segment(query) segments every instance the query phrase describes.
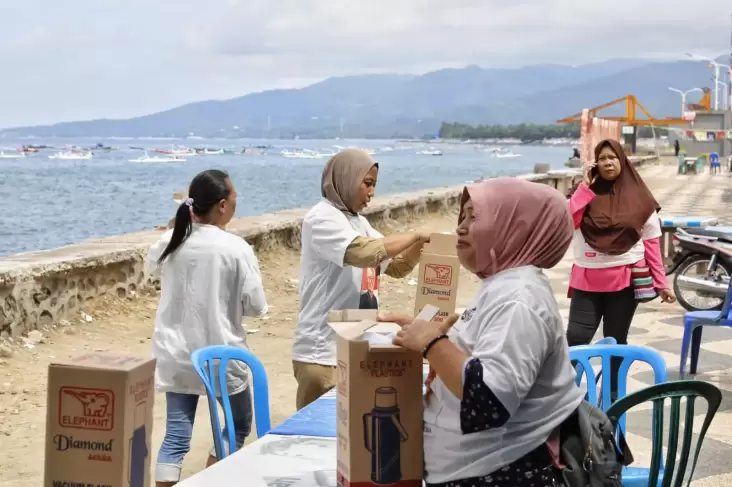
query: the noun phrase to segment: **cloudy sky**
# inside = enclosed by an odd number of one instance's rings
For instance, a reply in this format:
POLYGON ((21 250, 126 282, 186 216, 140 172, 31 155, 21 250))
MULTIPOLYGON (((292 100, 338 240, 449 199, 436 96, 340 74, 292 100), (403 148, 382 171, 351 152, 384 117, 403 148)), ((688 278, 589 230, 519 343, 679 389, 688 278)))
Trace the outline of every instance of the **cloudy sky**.
POLYGON ((540 63, 576 64, 618 57, 682 58, 685 51, 714 56, 730 51, 731 0, 593 0, 59 0, 0 0, 0 128, 102 117, 123 118, 154 112, 192 101, 229 98, 260 90, 303 86, 330 76, 375 72, 421 73, 440 68, 477 64, 486 67, 512 67, 540 63))

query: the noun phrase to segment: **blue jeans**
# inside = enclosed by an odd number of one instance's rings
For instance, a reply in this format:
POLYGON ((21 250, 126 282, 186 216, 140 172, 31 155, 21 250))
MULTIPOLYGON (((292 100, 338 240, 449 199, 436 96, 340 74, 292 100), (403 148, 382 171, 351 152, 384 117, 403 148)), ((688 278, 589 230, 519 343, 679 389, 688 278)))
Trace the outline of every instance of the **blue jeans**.
MULTIPOLYGON (((166 433, 158 455, 155 476, 155 480, 161 482, 179 482, 183 460, 190 448, 193 426, 199 399, 197 395, 166 392, 166 433)), ((252 401, 250 387, 243 391, 230 397, 231 407, 237 445, 236 449, 240 448, 251 431, 252 419, 252 401)), ((223 429, 224 446, 228 451, 227 428, 223 429)), ((213 447, 209 454, 216 457, 213 447)))

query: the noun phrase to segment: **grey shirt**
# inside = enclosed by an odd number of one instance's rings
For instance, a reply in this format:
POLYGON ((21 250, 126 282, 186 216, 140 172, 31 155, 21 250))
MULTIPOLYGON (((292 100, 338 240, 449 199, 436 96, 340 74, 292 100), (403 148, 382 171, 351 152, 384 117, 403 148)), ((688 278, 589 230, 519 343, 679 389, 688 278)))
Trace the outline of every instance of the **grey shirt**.
POLYGON ((469 434, 461 432, 460 417, 461 401, 450 392, 438 376, 430 386, 434 393, 426 401, 424 413, 424 444, 426 479, 429 484, 487 475, 519 459, 545 442, 552 431, 564 421, 580 404, 584 393, 574 384, 575 373, 570 362, 563 321, 548 280, 541 270, 532 266, 505 270, 483 280, 481 288, 460 319, 449 332, 449 337, 470 359, 479 358, 483 369, 483 380, 510 414, 510 419, 503 426, 469 434))

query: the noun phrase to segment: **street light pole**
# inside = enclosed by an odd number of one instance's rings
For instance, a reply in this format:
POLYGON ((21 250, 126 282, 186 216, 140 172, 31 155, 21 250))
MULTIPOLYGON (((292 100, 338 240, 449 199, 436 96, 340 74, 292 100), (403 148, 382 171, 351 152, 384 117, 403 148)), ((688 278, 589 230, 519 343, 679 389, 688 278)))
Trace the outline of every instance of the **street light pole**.
POLYGON ((710 68, 713 64, 714 68, 715 97, 714 102, 714 109, 715 111, 719 110, 719 88, 718 86, 720 82, 719 80, 720 70, 719 68, 721 66, 715 62, 710 61, 710 68))
POLYGON ((718 84, 723 86, 724 88, 723 94, 724 92, 725 96, 726 97, 722 99, 722 103, 723 109, 725 109, 726 110, 729 105, 729 98, 727 98, 728 94, 727 96, 729 86, 727 83, 720 81, 719 80, 718 84))
POLYGON ((703 60, 708 62, 710 67, 714 66, 715 70, 714 81, 714 91, 715 95, 714 106, 715 111, 719 109, 719 90, 718 86, 720 81, 719 79, 720 73, 720 68, 727 68, 729 74, 732 75, 732 66, 727 65, 718 63, 714 60, 710 58, 695 55, 691 53, 684 53, 689 57, 693 59, 698 59, 703 60))
POLYGON ((718 90, 717 85, 721 84, 725 87, 725 91, 727 102, 722 104, 722 109, 732 109, 732 66, 722 64, 708 58, 709 63, 715 67, 715 110, 719 108, 717 106, 718 98, 718 90), (720 80, 720 68, 726 68, 728 73, 728 79, 729 83, 725 83, 720 80))
POLYGON ((686 98, 687 94, 697 91, 704 93, 701 88, 694 88, 684 91, 669 86, 668 90, 681 94, 681 117, 683 118, 684 114, 686 110, 686 98))

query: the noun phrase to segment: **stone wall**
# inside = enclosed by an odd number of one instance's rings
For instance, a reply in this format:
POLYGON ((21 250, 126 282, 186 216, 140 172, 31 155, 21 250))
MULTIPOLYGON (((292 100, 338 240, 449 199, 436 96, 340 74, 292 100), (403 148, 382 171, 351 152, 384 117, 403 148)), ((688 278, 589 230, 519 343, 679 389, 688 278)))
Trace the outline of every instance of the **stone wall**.
MULTIPOLYGON (((109 293, 123 298, 157 282, 151 280, 146 270, 145 257, 148 249, 161 235, 161 231, 148 231, 119 236, 91 240, 57 249, 0 257, 0 336, 17 336, 40 327, 54 324, 76 310, 84 301, 109 293)), ((463 185, 375 198, 365 213, 368 219, 376 226, 388 221, 452 211, 457 208, 463 185)), ((257 252, 278 248, 299 248, 301 222, 307 209, 295 209, 232 220, 228 230, 248 240, 257 252)), ((526 179, 553 186, 564 193, 582 176, 572 169, 519 176, 526 179)), ((645 163, 648 158, 636 162, 645 163)))

